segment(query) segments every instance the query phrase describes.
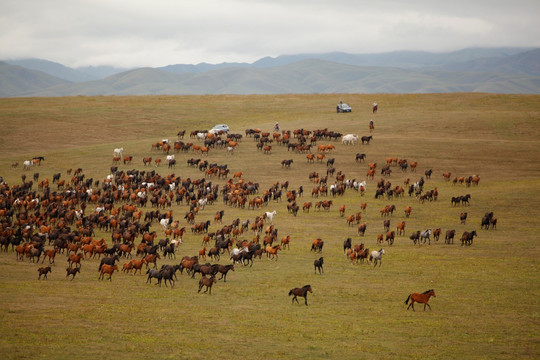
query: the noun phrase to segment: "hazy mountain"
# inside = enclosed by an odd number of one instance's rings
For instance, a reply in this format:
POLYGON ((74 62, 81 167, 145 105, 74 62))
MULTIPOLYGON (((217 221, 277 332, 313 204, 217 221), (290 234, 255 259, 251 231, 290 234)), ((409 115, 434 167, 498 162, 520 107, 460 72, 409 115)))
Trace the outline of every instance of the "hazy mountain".
POLYGON ((131 69, 125 68, 120 68, 109 66, 87 66, 85 67, 80 67, 76 68, 77 71, 86 75, 96 80, 105 78, 109 76, 130 70, 131 69))
POLYGON ((55 62, 39 59, 19 59, 17 60, 5 60, 6 63, 13 65, 18 65, 28 69, 40 71, 56 77, 62 79, 72 82, 81 82, 101 79, 122 72, 126 71, 129 69, 121 68, 117 68, 109 66, 95 66, 81 67, 74 69, 55 62))
MULTIPOLYGON (((540 93, 540 49, 521 51, 511 48, 497 49, 470 49, 442 54, 419 52, 400 52, 360 55, 337 53, 313 55, 290 55, 273 58, 264 58, 252 64, 235 63, 186 65, 172 65, 160 68, 141 68, 122 72, 97 80, 81 82, 66 82, 37 71, 5 65, 0 75, 0 96, 134 95, 167 94, 175 95, 192 94, 272 94, 295 93, 408 93, 472 92, 515 93, 540 93)), ((107 70, 114 73, 114 67, 107 70)))
POLYGON ((32 96, 101 95, 138 95, 161 94, 179 95, 192 94, 268 94, 301 93, 429 93, 456 92, 531 93, 540 93, 540 76, 475 73, 433 70, 411 70, 388 67, 365 67, 341 64, 314 59, 310 59, 282 66, 258 69, 250 68, 230 68, 197 73, 172 74, 161 70, 146 68, 133 70, 112 76, 105 79, 82 83, 59 85, 33 92, 32 96))
POLYGON ((456 71, 475 72, 485 72, 505 74, 522 74, 540 76, 540 49, 533 50, 504 57, 488 57, 476 59, 468 61, 449 64, 445 66, 445 69, 456 71))
POLYGON ((24 96, 28 93, 32 93, 49 87, 69 83, 66 81, 42 72, 15 65, 11 65, 4 62, 0 62, 0 97, 24 96))
POLYGON ((199 73, 214 70, 226 68, 250 67, 252 65, 248 63, 223 63, 217 64, 201 63, 196 65, 188 64, 182 64, 170 65, 163 67, 156 68, 165 71, 176 74, 187 73, 199 73))
POLYGON ((24 67, 28 69, 40 71, 47 74, 54 76, 58 78, 72 82, 80 82, 98 79, 96 78, 80 72, 76 70, 58 63, 40 59, 21 59, 17 60, 6 60, 5 62, 12 65, 16 65, 24 67))

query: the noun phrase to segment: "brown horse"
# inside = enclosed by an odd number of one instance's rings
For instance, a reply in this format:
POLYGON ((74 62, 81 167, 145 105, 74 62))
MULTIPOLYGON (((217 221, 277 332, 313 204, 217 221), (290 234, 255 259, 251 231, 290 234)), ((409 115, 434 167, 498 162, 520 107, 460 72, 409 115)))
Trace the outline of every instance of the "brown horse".
POLYGON ((431 308, 428 302, 431 296, 436 297, 436 295, 433 289, 430 289, 421 294, 417 293, 413 293, 409 295, 405 302, 407 305, 410 299, 411 301, 407 309, 408 310, 412 305, 413 311, 415 311, 414 306, 415 301, 416 302, 425 304, 424 305, 424 312, 427 304, 431 311, 431 308))
POLYGON ((312 290, 311 285, 305 285, 304 287, 291 289, 289 292, 289 296, 293 295, 292 302, 293 304, 295 299, 299 304, 297 297, 298 296, 302 296, 305 300, 305 305, 308 306, 307 299, 307 294, 308 292, 312 293, 312 290))
POLYGON ((111 279, 113 274, 115 270, 118 270, 118 266, 116 265, 111 265, 103 264, 100 271, 100 277, 99 275, 98 279, 104 279, 104 275, 105 273, 109 275, 109 276, 108 280, 112 281, 111 279))
POLYGON ((71 280, 72 282, 74 278, 77 273, 80 273, 80 268, 73 268, 67 267, 66 270, 66 278, 70 276, 71 274, 72 278, 71 280))
POLYGON ((51 267, 49 266, 45 267, 41 267, 38 269, 39 277, 38 275, 38 280, 40 280, 42 275, 44 276, 44 280, 47 279, 47 274, 52 271, 51 267))
POLYGON ((208 278, 205 276, 202 277, 199 282, 199 287, 198 292, 199 294, 203 286, 206 286, 206 290, 203 292, 209 292, 210 295, 212 286, 216 281, 215 275, 213 275, 209 278, 208 278))
POLYGON ((275 257, 277 262, 278 256, 278 250, 280 250, 282 249, 280 245, 275 245, 274 247, 268 246, 267 246, 265 250, 267 254, 268 259, 270 260, 274 258, 275 257))

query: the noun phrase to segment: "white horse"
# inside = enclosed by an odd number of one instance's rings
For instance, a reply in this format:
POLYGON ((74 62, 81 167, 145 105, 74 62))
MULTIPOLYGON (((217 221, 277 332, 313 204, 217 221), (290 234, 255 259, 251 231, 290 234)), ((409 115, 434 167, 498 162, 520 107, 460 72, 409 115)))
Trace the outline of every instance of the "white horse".
POLYGON ((249 249, 246 247, 241 248, 243 249, 236 248, 231 251, 231 256, 236 256, 243 252, 247 253, 248 251, 249 253, 249 249))
POLYGON ((363 188, 365 192, 367 184, 365 180, 361 182, 353 182, 353 188, 358 191, 359 190, 363 187, 363 188))
POLYGON ((206 137, 206 133, 199 132, 198 134, 197 132, 197 139, 200 141, 204 140, 206 137))
MULTIPOLYGON (((242 253, 248 253, 249 251, 250 250, 246 247, 245 247, 241 249, 236 248, 231 251, 231 254, 230 259, 233 259, 234 256, 237 256, 242 253)), ((244 264, 244 260, 242 257, 240 260, 242 264, 243 266, 244 264)))
POLYGON ((116 157, 121 157, 123 153, 123 146, 122 148, 118 148, 114 149, 113 156, 116 157))
POLYGON ((425 243, 427 238, 429 246, 430 244, 430 237, 432 233, 432 231, 431 229, 427 229, 427 230, 421 232, 420 236, 420 240, 423 240, 423 243, 425 243))
POLYGON ((166 231, 171 221, 169 220, 171 219, 165 218, 160 220, 160 224, 165 232, 165 229, 166 231))
POLYGON ((207 204, 208 200, 207 198, 201 198, 203 199, 199 199, 198 203, 201 210, 204 209, 207 204))
POLYGON ((342 137, 342 144, 350 145, 354 145, 358 140, 358 135, 352 134, 347 134, 342 137))
POLYGON ((385 252, 384 249, 380 249, 379 251, 373 251, 371 252, 369 260, 374 262, 374 266, 376 267, 378 261, 380 267, 382 264, 382 256, 385 252))
POLYGON ((33 165, 32 161, 29 160, 25 160, 23 163, 23 169, 26 170, 31 169, 29 168, 33 165))
POLYGON ((167 155, 166 157, 166 161, 169 162, 170 162, 170 161, 175 159, 175 155, 167 155))
POLYGON ((266 212, 265 214, 266 218, 268 218, 273 225, 273 220, 274 216, 278 213, 274 210, 273 212, 266 212))

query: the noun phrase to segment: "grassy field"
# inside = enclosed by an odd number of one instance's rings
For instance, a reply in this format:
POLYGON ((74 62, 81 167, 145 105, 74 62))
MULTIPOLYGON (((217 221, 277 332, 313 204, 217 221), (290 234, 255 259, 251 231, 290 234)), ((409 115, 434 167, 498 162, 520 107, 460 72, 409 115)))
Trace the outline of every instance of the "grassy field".
MULTIPOLYGON (((471 94, 403 95, 344 95, 91 97, 0 99, 0 175, 10 186, 20 184, 23 172, 29 181, 37 171, 44 180, 59 172, 68 181, 67 168, 81 168, 88 179, 103 180, 110 172, 113 149, 119 147, 134 158, 133 165, 119 165, 120 170, 144 169, 142 156, 166 158, 163 153, 151 150, 151 144, 165 138, 175 140, 178 130, 186 129, 186 143, 192 130, 210 129, 214 124, 227 123, 235 134, 254 127, 270 132, 277 120, 283 129, 323 129, 368 136, 369 119, 375 121, 372 144, 347 146, 329 140, 337 149, 326 156, 336 158, 334 167, 349 179, 365 180, 368 162, 376 162, 380 170, 388 156, 418 162, 418 171, 402 173, 396 166, 387 180, 401 186, 406 178, 417 182, 428 168, 434 172, 423 188, 439 190, 438 201, 421 203, 414 197, 374 199, 379 172, 368 184, 365 197, 350 189, 334 199, 330 211, 299 212, 297 218, 287 213, 285 200, 257 210, 230 208, 220 200, 200 211, 195 222, 212 220, 217 211, 225 210, 223 224, 253 219, 265 211, 278 211, 274 222, 280 236, 291 235, 291 249, 280 251, 278 261, 256 260, 252 268, 237 265, 226 281, 215 284, 210 295, 197 293, 198 280, 181 275, 173 288, 146 284, 146 276, 115 273, 111 282, 98 280, 98 259, 83 260, 81 273, 72 281, 65 279, 66 255, 59 254, 47 281, 38 281, 37 266, 28 260, 18 261, 11 250, 0 253, 0 357, 8 359, 85 359, 108 358, 192 359, 245 357, 255 359, 403 359, 418 358, 455 359, 536 359, 540 357, 540 247, 538 243, 540 208, 540 96, 471 94), (440 227, 444 231, 455 228, 458 237, 465 231, 477 230, 473 246, 445 245, 444 240, 415 246, 408 237, 413 231, 440 227), (382 266, 352 265, 343 254, 342 242, 349 237, 373 250, 385 248, 382 266), (384 231, 380 208, 393 203, 397 210, 390 219, 392 231, 399 221, 407 220, 406 236, 397 236, 394 246, 376 244, 376 236, 384 231), (339 216, 338 207, 346 204, 346 216, 360 211, 362 201, 368 204, 362 220, 368 224, 363 238, 339 216), (416 312, 406 310, 405 300, 409 294, 433 288, 438 296, 430 300, 432 311, 416 304, 416 312), (318 237, 324 240, 324 275, 314 274, 313 261, 322 255, 310 251, 311 241, 318 237), (456 176, 480 175, 479 186, 453 185, 442 178, 443 171, 456 176), (289 289, 312 284, 307 306, 290 303, 289 289), (484 213, 492 211, 498 220, 497 230, 480 230, 480 221, 484 213), (24 172, 21 162, 37 155, 46 157, 42 165, 24 172), (471 206, 452 206, 450 198, 471 193, 471 206), (353 107, 351 114, 335 114, 335 105, 341 99, 353 107), (355 153, 366 153, 367 163, 356 163, 355 153), (468 211, 467 225, 460 224, 459 214, 468 211), (379 113, 371 114, 371 103, 379 102, 379 113), (403 209, 411 205, 413 214, 406 220, 403 209)), ((292 153, 274 143, 270 156, 257 151, 253 138, 244 138, 233 156, 223 149, 211 149, 207 161, 228 165, 231 172, 242 171, 244 180, 259 183, 262 192, 276 182, 290 181, 289 190, 303 186, 305 194, 297 203, 319 200, 311 197, 310 172, 326 173, 326 162, 309 164, 305 154, 292 153), (290 170, 280 166, 283 159, 294 159, 290 170)), ((179 152, 175 169, 151 167, 162 175, 173 173, 182 178, 201 179, 205 175, 185 162, 201 155, 179 152)), ((177 264, 184 255, 197 255, 203 237, 188 230, 174 260, 162 259, 158 264, 177 264)), ((184 218, 188 205, 171 206, 176 219, 190 230, 184 218)), ((104 238, 111 244, 111 233, 97 231, 95 238, 104 238)), ((153 225, 160 239, 165 237, 157 223, 153 225)), ((239 237, 250 241, 255 234, 247 232, 239 237)), ((222 187, 225 179, 209 179, 222 187)), ((211 232, 222 227, 212 221, 211 232)), ((230 263, 227 255, 219 262, 230 263)), ((87 215, 96 205, 89 205, 87 215)))

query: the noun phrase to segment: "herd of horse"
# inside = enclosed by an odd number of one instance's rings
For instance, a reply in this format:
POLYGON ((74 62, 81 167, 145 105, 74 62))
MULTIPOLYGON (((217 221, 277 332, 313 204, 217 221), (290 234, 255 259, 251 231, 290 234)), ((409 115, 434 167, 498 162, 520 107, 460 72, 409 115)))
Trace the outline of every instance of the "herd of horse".
MULTIPOLYGON (((0 247, 7 251, 8 247, 17 248, 17 259, 49 258, 49 264, 54 264, 55 254, 67 252, 66 278, 71 277, 71 282, 81 270, 81 261, 103 255, 98 270, 98 279, 112 280, 113 274, 119 271, 118 260, 127 259, 121 268, 122 272, 142 274, 142 267, 146 266, 147 283, 157 280, 156 285, 174 286, 177 279, 176 272, 186 270, 192 279, 197 274, 201 274, 198 290, 210 293, 213 285, 219 280, 226 282, 227 273, 237 264, 253 266, 253 260, 265 253, 268 260, 278 260, 278 252, 290 248, 290 236, 282 238, 282 244, 272 244, 277 238, 277 230, 273 226, 277 211, 267 211, 261 216, 256 217, 251 228, 257 235, 257 241, 243 242, 233 249, 232 236, 238 237, 248 228, 250 221, 223 226, 223 210, 217 212, 213 220, 224 227, 211 234, 211 220, 195 223, 198 210, 213 204, 221 195, 224 203, 232 207, 244 208, 242 204, 249 203, 248 209, 258 209, 268 205, 271 200, 280 201, 282 194, 287 197, 289 212, 296 216, 299 208, 295 200, 302 195, 303 189, 288 191, 288 182, 278 182, 259 197, 259 185, 244 180, 242 171, 235 172, 233 179, 228 179, 229 170, 226 165, 210 164, 207 160, 189 159, 186 165, 197 167, 205 173, 205 178, 196 180, 184 179, 173 174, 162 176, 157 171, 119 170, 117 166, 111 166, 111 174, 101 182, 86 178, 79 167, 72 179, 62 179, 60 173, 54 174, 52 183, 58 185, 55 192, 46 181, 39 182, 37 193, 23 173, 23 184, 10 187, 2 181, 0 187, 0 247), (189 210, 184 217, 194 234, 204 234, 204 246, 213 238, 214 245, 200 250, 198 256, 184 257, 178 265, 164 265, 158 270, 159 250, 164 258, 172 259, 185 231, 173 217, 170 209, 173 203, 187 205, 189 210), (113 246, 92 239, 96 229, 112 233, 113 246), (218 261, 225 252, 229 254, 232 265, 199 263, 199 259, 209 257, 218 261), (154 245, 155 231, 150 231, 154 221, 158 221, 167 238, 154 245), (213 176, 226 179, 221 191, 211 180, 213 176), (258 243, 265 223, 269 224, 261 247, 258 243), (143 211, 148 201, 155 210, 147 211, 141 223, 143 211), (95 206, 95 212, 85 213, 86 205, 95 206), (134 240, 141 234, 143 242, 136 247, 134 240), (136 250, 141 259, 132 258, 132 252, 136 250), (54 249, 45 249, 46 241, 54 249)), ((362 145, 369 145, 374 136, 343 135, 326 129, 309 131, 304 129, 271 134, 248 128, 245 136, 255 138, 257 149, 270 156, 273 142, 287 146, 287 151, 308 153, 308 164, 311 147, 323 138, 330 141, 342 138, 342 145, 353 145, 360 139, 362 145)), ((326 177, 309 176, 314 185, 311 197, 328 196, 327 180, 335 176, 336 182, 329 187, 332 197, 341 196, 348 189, 354 189, 363 196, 367 187, 366 181, 346 180, 344 174, 334 168, 334 157, 327 160, 326 177)), ((402 171, 416 172, 417 163, 397 158, 388 158, 380 173, 383 177, 377 184, 375 199, 402 197, 407 191, 401 186, 392 187, 388 179, 391 175, 393 166, 399 165, 402 171)), ((362 261, 381 266, 385 250, 371 251, 359 245, 352 246, 349 237, 344 244, 344 250, 352 264, 362 261)), ((195 144, 186 145, 181 139, 172 144, 164 140, 152 145, 152 150, 164 151, 169 169, 175 167, 177 158, 169 152, 193 149, 195 144)), ((421 201, 437 201, 437 188, 423 191, 424 180, 422 176, 419 181, 409 185, 409 197, 414 195, 421 201)), ((431 244, 431 236, 438 240, 442 229, 427 229, 413 232, 410 237, 414 244, 431 244)), ((381 209, 388 245, 393 246, 397 233, 390 229, 390 218, 396 209, 393 204, 381 209)), ((113 164, 132 164, 133 156, 125 155, 122 147, 113 150, 113 164)), ((304 298, 307 306, 307 293, 312 291, 311 285, 289 290, 294 302, 299 296, 304 298)), ((205 147, 212 150, 221 139, 218 134, 208 138, 200 136, 201 131, 197 131, 196 138, 205 142, 205 147)), ((411 294, 407 301, 423 303, 428 306, 427 301, 435 293, 431 290, 423 294, 411 294)), ((481 229, 495 229, 497 221, 492 212, 486 214, 481 222, 481 229)), ((361 212, 346 220, 350 226, 355 220, 358 225, 358 236, 365 236, 367 223, 360 223, 361 212)), ((471 194, 451 198, 452 206, 470 206, 471 194)), ((321 160, 337 148, 332 143, 316 146, 321 160)), ((462 245, 471 246, 477 231, 464 232, 461 238, 462 245)), ((237 134, 221 142, 226 146, 235 148, 243 136, 237 134)), ((319 254, 323 252, 324 241, 319 237, 312 241, 311 250, 319 254)), ((315 209, 329 211, 333 203, 331 199, 315 202, 315 209)), ((40 166, 44 158, 40 156, 24 162, 24 170, 29 170, 31 166, 40 166)), ((162 160, 147 156, 142 159, 145 170, 154 161, 157 167, 162 160)), ((323 275, 323 256, 314 261, 314 272, 323 275)), ((480 178, 476 175, 462 178, 464 183, 478 185, 480 178)), ((48 266, 38 268, 39 281, 53 270, 48 266)), ((376 163, 370 163, 366 180, 375 177, 376 163)), ((453 244, 455 230, 447 230, 445 240, 447 244, 453 244)), ((405 235, 405 221, 401 221, 396 228, 398 236, 405 235)), ((293 158, 281 161, 282 168, 289 169, 294 163, 293 158)), ((355 161, 363 164, 366 153, 356 153, 355 161)), ((305 201, 303 209, 307 214, 313 203, 305 201)), ((411 217, 412 208, 407 206, 404 213, 407 218, 411 217)), ((346 207, 342 204, 339 215, 345 216, 346 207)), ((426 179, 431 179, 432 169, 424 173, 426 179)), ((461 222, 465 223, 468 213, 461 213, 461 222)), ((444 179, 450 181, 451 173, 444 173, 444 179)), ((380 234, 376 243, 383 242, 384 236, 380 234)), ((37 182, 40 176, 37 172, 33 178, 37 182)), ((203 155, 208 155, 208 151, 199 151, 203 155)), ((457 177, 454 183, 462 183, 457 177)))

